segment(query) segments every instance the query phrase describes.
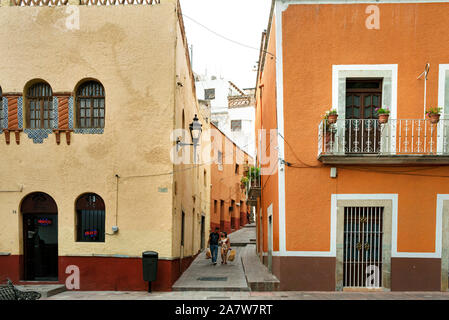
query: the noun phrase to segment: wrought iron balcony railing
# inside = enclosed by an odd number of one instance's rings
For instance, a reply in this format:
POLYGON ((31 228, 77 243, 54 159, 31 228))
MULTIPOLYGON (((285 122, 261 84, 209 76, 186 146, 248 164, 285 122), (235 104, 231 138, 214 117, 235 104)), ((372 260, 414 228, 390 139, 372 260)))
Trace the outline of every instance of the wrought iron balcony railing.
POLYGON ((449 120, 445 120, 441 119, 438 123, 433 123, 429 120, 419 119, 389 119, 387 123, 382 124, 376 119, 342 119, 333 124, 329 124, 326 120, 321 121, 319 127, 318 150, 318 157, 321 158, 327 156, 365 156, 369 155, 382 156, 449 156, 449 120))
POLYGON ((256 174, 254 176, 250 174, 246 190, 246 194, 247 204, 251 206, 256 206, 257 204, 257 200, 261 195, 261 179, 260 175, 256 174))

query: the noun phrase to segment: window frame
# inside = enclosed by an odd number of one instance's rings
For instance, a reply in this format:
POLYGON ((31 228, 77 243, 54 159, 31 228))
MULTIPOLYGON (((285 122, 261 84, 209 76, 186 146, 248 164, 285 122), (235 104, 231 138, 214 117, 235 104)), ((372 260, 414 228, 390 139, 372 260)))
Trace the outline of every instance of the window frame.
POLYGON ((106 212, 105 203, 103 199, 97 194, 93 193, 85 193, 78 197, 75 204, 76 220, 76 242, 99 243, 105 243, 106 227, 106 212), (89 223, 83 223, 83 218, 85 218, 83 214, 88 214, 90 215, 89 219, 93 219, 97 214, 96 221, 97 225, 91 220, 87 230, 90 231, 96 229, 98 233, 98 239, 94 239, 94 237, 91 239, 86 239, 85 236, 86 230, 83 230, 83 226, 89 223), (86 201, 86 198, 94 196, 94 201, 99 205, 92 205, 90 199, 86 201))
POLYGON ((203 100, 215 100, 216 98, 216 92, 215 88, 207 88, 209 89, 204 89, 204 97, 205 99, 203 100))
POLYGON ((241 132, 242 130, 242 120, 240 119, 238 120, 231 120, 231 131, 234 132, 241 132), (235 125, 237 123, 240 125, 235 125))
POLYGON ((39 81, 31 85, 30 85, 26 91, 26 110, 27 128, 32 129, 52 129, 53 121, 54 120, 53 115, 53 92, 51 86, 47 82, 43 81, 39 81), (45 110, 45 104, 47 103, 48 108, 45 110), (47 117, 45 117, 45 112, 48 111, 47 117), (33 104, 33 111, 31 108, 33 104), (31 117, 33 112, 33 118, 31 117), (36 115, 39 114, 39 117, 36 115), (36 95, 36 91, 38 91, 36 95), (38 108, 36 108, 38 104, 38 108))
POLYGON ((76 127, 80 129, 105 129, 106 111, 106 96, 104 87, 101 82, 94 80, 88 80, 81 83, 76 90, 76 127), (89 101, 89 107, 81 107, 81 101, 89 101), (83 116, 81 110, 85 110, 83 116), (84 90, 87 90, 87 94, 85 94, 84 90), (84 124, 81 124, 82 120, 84 120, 84 124), (89 115, 87 115, 87 111, 89 111, 89 115), (86 124, 88 120, 90 124, 86 124), (94 125, 96 121, 98 125, 94 125), (95 114, 97 110, 97 116, 95 114))

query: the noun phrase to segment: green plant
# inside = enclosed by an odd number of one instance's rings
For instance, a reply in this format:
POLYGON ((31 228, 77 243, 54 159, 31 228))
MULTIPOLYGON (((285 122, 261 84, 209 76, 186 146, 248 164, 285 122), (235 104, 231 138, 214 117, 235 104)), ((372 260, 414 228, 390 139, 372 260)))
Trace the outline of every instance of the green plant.
POLYGON ((250 178, 254 180, 259 178, 260 176, 260 168, 258 167, 250 166, 248 173, 248 179, 250 178))
POLYGON ((439 115, 440 114, 442 109, 441 107, 436 107, 438 108, 430 108, 426 110, 426 115, 429 117, 433 114, 439 115))
POLYGON ((247 176, 242 176, 241 181, 241 183, 246 185, 247 184, 249 180, 247 176))
POLYGON ((330 110, 329 110, 324 114, 323 119, 327 120, 330 114, 331 115, 338 115, 338 114, 337 110, 333 109, 332 109, 330 110))
POLYGON ((390 109, 389 111, 388 107, 383 108, 381 107, 377 108, 375 110, 378 114, 379 115, 383 114, 388 115, 390 114, 390 109))

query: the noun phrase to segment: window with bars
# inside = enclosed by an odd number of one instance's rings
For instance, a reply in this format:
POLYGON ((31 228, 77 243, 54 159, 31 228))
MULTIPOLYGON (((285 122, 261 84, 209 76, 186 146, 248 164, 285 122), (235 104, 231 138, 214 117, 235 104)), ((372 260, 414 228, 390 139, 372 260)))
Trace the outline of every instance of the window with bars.
POLYGON ((105 122, 105 93, 103 85, 97 81, 87 81, 81 85, 77 91, 76 101, 77 103, 77 124, 78 128, 104 128, 105 122))
POLYGON ((241 131, 242 127, 242 120, 231 120, 231 131, 241 131))
POLYGON ((77 223, 77 242, 105 242, 105 204, 101 197, 92 193, 88 193, 79 197, 76 203, 77 223))
POLYGON ((53 94, 50 85, 44 82, 38 82, 30 87, 27 92, 26 101, 27 109, 28 127, 32 129, 51 129, 52 125, 53 117, 53 94))
POLYGON ((213 88, 209 89, 205 89, 204 92, 205 100, 214 100, 215 98, 215 89, 213 88))

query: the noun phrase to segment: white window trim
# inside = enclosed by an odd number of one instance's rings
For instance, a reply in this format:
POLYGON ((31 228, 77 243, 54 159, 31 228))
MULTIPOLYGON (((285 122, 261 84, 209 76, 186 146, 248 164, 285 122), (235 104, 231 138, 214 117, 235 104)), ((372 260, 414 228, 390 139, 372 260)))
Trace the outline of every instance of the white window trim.
MULTIPOLYGON (((378 72, 386 71, 391 72, 391 101, 388 106, 384 104, 387 102, 382 97, 382 106, 390 108, 390 119, 397 119, 397 107, 398 85, 398 64, 373 64, 371 65, 333 65, 332 70, 332 109, 338 110, 346 107, 339 105, 339 94, 340 88, 339 86, 340 72, 355 71, 355 72, 360 71, 360 72, 367 71, 380 71, 378 72)), ((396 149, 396 129, 391 125, 390 153, 394 153, 396 149)), ((369 78, 369 76, 362 76, 365 78, 369 78)))

